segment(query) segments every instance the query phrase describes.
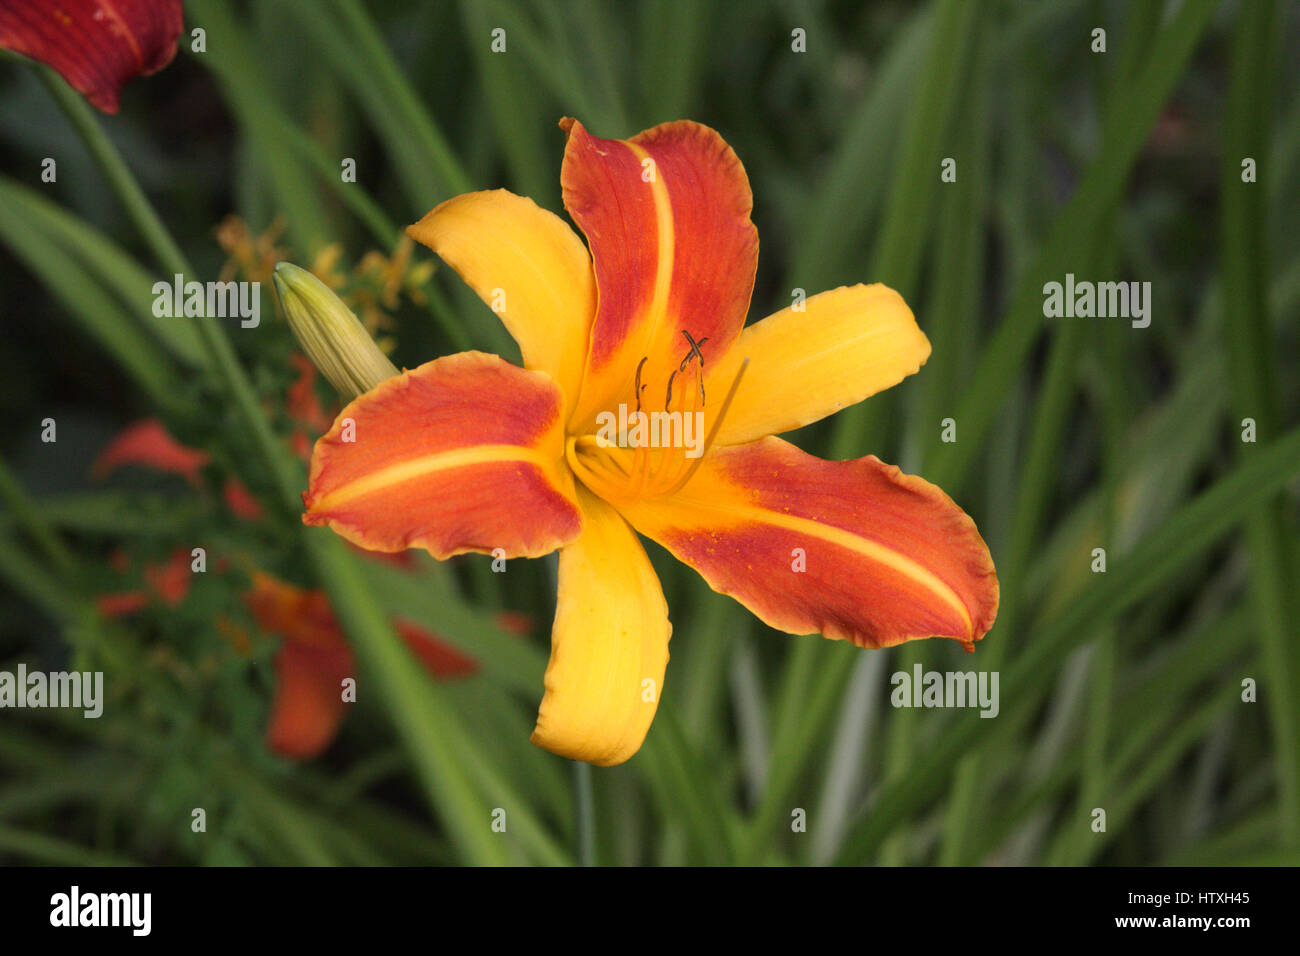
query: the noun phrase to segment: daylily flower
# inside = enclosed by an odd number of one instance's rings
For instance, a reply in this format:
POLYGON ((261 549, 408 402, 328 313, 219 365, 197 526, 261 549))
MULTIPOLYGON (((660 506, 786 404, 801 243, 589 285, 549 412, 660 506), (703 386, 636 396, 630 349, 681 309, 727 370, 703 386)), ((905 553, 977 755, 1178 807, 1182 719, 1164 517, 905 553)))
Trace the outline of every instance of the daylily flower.
POLYGON ((501 318, 521 349, 524 369, 480 351, 448 355, 384 381, 349 404, 314 450, 303 517, 371 550, 425 549, 439 559, 470 551, 531 558, 559 549, 559 587, 545 690, 532 740, 557 754, 602 765, 619 764, 637 751, 650 726, 662 688, 671 630, 664 594, 636 532, 657 542, 775 629, 797 634, 817 633, 873 649, 937 635, 973 646, 992 625, 998 598, 996 571, 974 524, 939 488, 870 457, 841 462, 821 460, 774 436, 815 421, 897 383, 920 368, 931 348, 900 295, 881 285, 856 285, 819 294, 744 328, 755 276, 758 244, 747 177, 736 155, 715 131, 691 121, 662 124, 625 141, 596 138, 568 118, 561 176, 563 202, 591 249, 559 218, 502 189, 450 198, 407 231, 442 257, 501 318), (704 440, 650 443, 643 429, 618 442, 602 430, 612 417, 637 411, 702 416, 704 440))
MULTIPOLYGON (((276 689, 267 730, 267 746, 274 752, 294 760, 308 760, 322 753, 335 738, 348 706, 343 697, 343 679, 356 676, 355 658, 322 589, 302 589, 258 571, 253 577, 253 588, 244 596, 247 606, 262 629, 284 640, 274 659, 276 689)), ((406 644, 433 676, 444 679, 471 675, 477 671, 477 663, 412 622, 399 619, 393 623, 406 644)))
POLYGON ((176 54, 177 38, 183 28, 182 0, 4 0, 0 5, 0 46, 27 55, 54 68, 71 86, 86 97, 90 103, 106 113, 117 113, 121 87, 134 76, 154 73, 166 66, 176 54))
POLYGON ((180 475, 193 485, 199 484, 201 470, 210 460, 206 452, 185 446, 176 441, 159 419, 143 419, 123 428, 98 455, 92 465, 92 474, 102 477, 124 465, 144 465, 158 471, 180 475))

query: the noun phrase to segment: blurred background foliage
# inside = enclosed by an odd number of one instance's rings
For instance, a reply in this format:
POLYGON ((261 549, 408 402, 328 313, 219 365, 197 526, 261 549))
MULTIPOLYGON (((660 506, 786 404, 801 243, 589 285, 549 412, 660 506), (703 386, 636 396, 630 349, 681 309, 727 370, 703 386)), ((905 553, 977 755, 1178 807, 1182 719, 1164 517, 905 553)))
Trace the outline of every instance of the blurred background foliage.
POLYGON ((1300 468, 1297 308, 1300 304, 1300 45, 1295 4, 1256 2, 745 2, 188 0, 179 56, 163 73, 128 84, 118 116, 96 115, 58 80, 12 57, 0 63, 0 279, 5 347, 0 353, 0 668, 105 670, 107 701, 101 720, 50 709, 0 713, 0 861, 15 863, 1291 863, 1300 861, 1300 651, 1297 647, 1296 481, 1300 468), (381 564, 299 523, 303 443, 316 437, 301 402, 338 407, 326 384, 303 379, 266 270, 286 257, 331 279, 407 367, 469 346, 519 357, 490 311, 426 251, 402 246, 400 228, 458 191, 506 186, 558 212, 563 114, 610 138, 683 116, 717 127, 747 166, 762 246, 751 321, 787 304, 793 291, 880 280, 903 291, 935 348, 927 367, 896 389, 793 436, 804 449, 840 458, 873 453, 940 484, 978 521, 1003 582, 999 622, 970 658, 948 640, 877 652, 772 632, 651 545, 674 616, 673 657, 659 714, 641 754, 614 770, 580 768, 529 745, 554 605, 553 560, 517 561, 493 575, 488 557, 381 564), (332 744, 314 759, 288 759, 267 747, 283 634, 255 614, 248 597, 260 572, 327 600, 359 661, 359 698, 332 744), (150 285, 173 275, 262 279, 262 323, 154 319, 150 285), (891 708, 889 676, 915 666, 1000 671, 1001 714, 891 708), (1151 327, 1110 319, 1043 319, 1042 285, 1066 275, 1152 283, 1151 327), (91 469, 122 428, 152 418, 202 459, 190 479, 143 468, 91 469), (473 675, 430 679, 390 624, 400 616, 478 663, 473 675), (209 568, 169 589, 162 568, 201 545, 209 568), (42 158, 57 159, 57 183, 40 182, 42 158), (1242 158, 1257 160, 1258 183, 1242 183, 1242 158), (943 158, 956 158, 957 182, 939 181, 943 158), (341 182, 342 159, 356 159, 357 183, 341 182), (40 441, 44 418, 57 421, 57 443, 40 441), (1258 702, 1242 702, 1243 678, 1258 682, 1258 702), (1242 418, 1257 422, 1257 442, 1242 442, 1242 418), (192 28, 205 29, 206 52, 191 52, 192 28), (957 442, 939 440, 944 418, 956 421, 957 442), (1096 547, 1107 549, 1107 572, 1091 571, 1096 547), (1094 28, 1106 29, 1106 53, 1092 52, 1094 28), (122 592, 138 606, 103 613, 122 592))

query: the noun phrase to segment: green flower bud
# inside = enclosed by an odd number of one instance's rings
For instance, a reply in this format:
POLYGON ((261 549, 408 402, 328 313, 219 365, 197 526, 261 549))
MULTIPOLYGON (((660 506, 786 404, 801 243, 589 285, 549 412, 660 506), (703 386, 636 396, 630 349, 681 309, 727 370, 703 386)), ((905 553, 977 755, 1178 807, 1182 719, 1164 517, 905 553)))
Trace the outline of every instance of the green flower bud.
POLYGON ((295 337, 318 370, 347 401, 369 391, 385 380, 399 374, 397 369, 371 338, 360 321, 336 294, 310 272, 286 261, 276 264, 273 278, 278 297, 295 337))

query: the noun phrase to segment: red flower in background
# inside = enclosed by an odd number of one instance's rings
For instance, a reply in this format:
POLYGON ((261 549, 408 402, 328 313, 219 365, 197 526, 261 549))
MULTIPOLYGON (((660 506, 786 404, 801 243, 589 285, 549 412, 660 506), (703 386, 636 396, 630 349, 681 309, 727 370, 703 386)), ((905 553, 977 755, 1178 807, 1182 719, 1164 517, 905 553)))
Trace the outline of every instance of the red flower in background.
POLYGON ((117 113, 121 87, 134 76, 154 73, 166 66, 175 55, 178 37, 183 28, 182 0, 0 0, 0 45, 51 66, 93 105, 106 113, 117 113))
MULTIPOLYGON (((183 476, 192 486, 199 487, 201 471, 211 460, 207 452, 183 445, 175 439, 158 419, 144 419, 126 427, 103 449, 92 465, 92 475, 102 479, 117 468, 130 465, 145 466, 161 472, 183 476)), ((295 450, 305 461, 310 455, 312 440, 308 432, 318 435, 330 430, 333 419, 322 407, 315 393, 316 371, 306 356, 296 353, 290 357, 290 363, 299 373, 286 392, 285 407, 295 427, 290 440, 295 450)), ((259 520, 263 513, 260 503, 238 478, 229 478, 221 490, 226 508, 237 517, 247 520, 259 520)))
MULTIPOLYGON (((158 419, 144 419, 126 427, 103 449, 92 465, 92 475, 101 479, 120 467, 131 465, 145 466, 161 472, 183 476, 192 486, 198 487, 201 469, 209 463, 210 457, 205 451, 188 447, 176 441, 158 419)), ((259 503, 238 478, 229 478, 222 489, 224 502, 231 513, 246 520, 258 520, 263 513, 259 503)))
POLYGON ((198 484, 201 469, 209 462, 209 456, 204 451, 187 447, 177 442, 158 419, 144 419, 124 428, 101 452, 92 465, 92 475, 101 479, 117 468, 126 465, 144 465, 159 471, 181 475, 192 484, 198 484))
MULTIPOLYGON (((269 749, 290 759, 307 760, 322 753, 336 737, 347 706, 342 697, 342 681, 356 676, 355 659, 323 590, 301 589, 260 571, 253 576, 253 587, 243 598, 262 630, 284 639, 275 657, 276 689, 266 738, 269 749)), ((399 619, 393 623, 400 636, 433 676, 444 679, 470 675, 478 669, 476 663, 419 626, 399 619)))
MULTIPOLYGON (((355 658, 323 590, 301 588, 258 570, 242 599, 261 630, 283 640, 274 658, 275 687, 266 739, 270 750, 292 760, 308 760, 322 753, 335 739, 347 706, 342 697, 342 680, 356 675, 355 658)), ((99 453, 91 472, 101 478, 120 466, 138 465, 181 476, 196 488, 210 457, 205 451, 181 445, 158 420, 146 419, 126 427, 99 453)), ((112 618, 136 613, 152 602, 175 608, 187 595, 191 581, 190 554, 180 548, 164 563, 143 568, 144 588, 101 595, 96 603, 101 613, 112 618)), ((439 680, 467 676, 478 671, 477 663, 429 631, 406 619, 393 620, 395 630, 428 672, 439 680)), ((302 356, 294 356, 299 374, 285 399, 290 418, 298 424, 291 439, 309 454, 311 442, 308 431, 318 434, 330 428, 331 420, 317 400, 313 388, 315 369, 302 356)), ((238 478, 228 478, 221 491, 226 508, 238 517, 255 521, 262 514, 260 505, 238 478)), ((525 615, 502 611, 496 618, 502 628, 516 634, 527 634, 531 623, 525 615)), ((412 555, 369 552, 356 548, 371 559, 409 568, 412 555)), ((247 635, 227 622, 222 628, 238 650, 247 653, 247 635)), ((114 567, 125 574, 130 563, 126 554, 118 551, 111 558, 114 567)))
MULTIPOLYGON (((100 595, 95 601, 100 613, 108 617, 117 617, 135 613, 142 609, 152 600, 160 601, 171 608, 181 603, 188 594, 191 574, 191 556, 185 549, 176 549, 165 563, 148 565, 143 570, 144 587, 133 590, 100 595)), ((114 569, 126 574, 129 566, 129 558, 124 552, 116 551, 111 558, 114 569)))

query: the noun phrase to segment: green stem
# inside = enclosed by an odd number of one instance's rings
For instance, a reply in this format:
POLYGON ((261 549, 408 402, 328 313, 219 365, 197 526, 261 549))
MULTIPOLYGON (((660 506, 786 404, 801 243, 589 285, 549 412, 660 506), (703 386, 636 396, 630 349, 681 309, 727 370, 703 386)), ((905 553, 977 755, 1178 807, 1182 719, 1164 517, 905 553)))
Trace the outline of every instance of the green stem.
POLYGON ((0 458, 0 497, 13 513, 18 524, 38 546, 62 576, 69 577, 75 572, 76 562, 71 552, 54 529, 45 521, 4 460, 0 458))
POLYGON ((0 850, 43 864, 83 867, 90 866, 130 866, 137 865, 132 860, 103 853, 62 840, 0 824, 0 850))
MULTIPOLYGON (((1239 416, 1254 419, 1260 437, 1276 434, 1282 422, 1268 319, 1267 282, 1267 211, 1263 184, 1243 181, 1242 162, 1248 156, 1263 164, 1267 153, 1269 124, 1274 102, 1273 89, 1278 31, 1275 4, 1261 0, 1241 10, 1234 39, 1221 178, 1224 300, 1230 304, 1223 326, 1234 405, 1239 416)), ((1292 848, 1300 846, 1300 719, 1296 698, 1296 683, 1300 678, 1300 661, 1291 632, 1296 613, 1294 568, 1286 501, 1280 496, 1262 503, 1247 521, 1246 538, 1253 565, 1250 581, 1269 678, 1267 700, 1271 720, 1279 795, 1279 822, 1283 844, 1292 848)), ((1258 445, 1241 443, 1243 459, 1258 455, 1258 445)))
POLYGON ((119 152, 104 132, 98 120, 83 98, 48 67, 36 65, 36 72, 86 145, 130 218, 164 267, 170 271, 184 273, 190 271, 181 251, 143 193, 119 152))
POLYGON ((587 867, 596 865, 596 839, 592 773, 591 765, 576 760, 572 765, 575 800, 575 811, 577 823, 577 858, 581 866, 587 867))

